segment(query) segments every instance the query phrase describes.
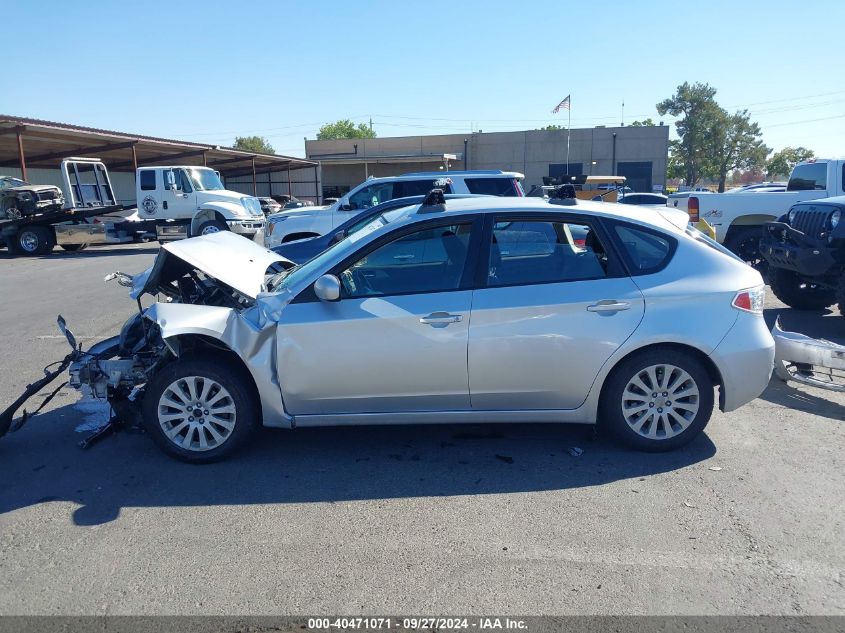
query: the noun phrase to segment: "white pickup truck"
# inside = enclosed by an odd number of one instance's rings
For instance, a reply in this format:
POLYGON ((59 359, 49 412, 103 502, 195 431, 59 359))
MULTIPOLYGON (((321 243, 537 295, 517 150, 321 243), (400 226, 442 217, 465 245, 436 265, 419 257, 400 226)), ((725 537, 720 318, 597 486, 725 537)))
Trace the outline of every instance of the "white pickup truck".
POLYGON ((760 262, 759 245, 764 223, 777 219, 787 213, 792 205, 799 202, 842 195, 845 191, 845 160, 823 160, 819 159, 800 163, 794 167, 785 192, 744 193, 740 195, 733 193, 689 195, 687 209, 691 222, 696 223, 703 219, 715 229, 716 239, 746 261, 754 263, 760 262))
POLYGON ((264 215, 257 198, 225 189, 217 172, 207 167, 195 166, 156 166, 139 168, 136 175, 136 196, 139 220, 154 221, 158 238, 163 241, 213 233, 227 229, 252 239, 265 227, 264 215))

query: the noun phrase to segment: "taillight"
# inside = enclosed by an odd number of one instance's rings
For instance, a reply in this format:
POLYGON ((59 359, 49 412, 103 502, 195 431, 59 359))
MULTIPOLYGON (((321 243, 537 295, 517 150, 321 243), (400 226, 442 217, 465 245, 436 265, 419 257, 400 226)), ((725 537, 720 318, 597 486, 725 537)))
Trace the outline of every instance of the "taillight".
POLYGON ((744 290, 737 292, 732 302, 732 306, 740 310, 756 314, 763 314, 765 295, 765 286, 759 286, 754 288, 744 290))
POLYGON ((692 196, 688 200, 688 206, 687 210, 691 222, 699 222, 699 198, 692 196))

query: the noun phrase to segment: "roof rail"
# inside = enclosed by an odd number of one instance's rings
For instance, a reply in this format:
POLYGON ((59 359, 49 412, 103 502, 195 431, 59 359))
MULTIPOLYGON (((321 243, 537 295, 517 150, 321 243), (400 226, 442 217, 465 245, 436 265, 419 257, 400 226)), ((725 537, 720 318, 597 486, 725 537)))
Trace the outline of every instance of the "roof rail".
POLYGON ((501 170, 451 170, 447 172, 442 171, 416 172, 403 173, 402 176, 426 176, 435 175, 439 176, 448 175, 502 175, 506 173, 501 170))

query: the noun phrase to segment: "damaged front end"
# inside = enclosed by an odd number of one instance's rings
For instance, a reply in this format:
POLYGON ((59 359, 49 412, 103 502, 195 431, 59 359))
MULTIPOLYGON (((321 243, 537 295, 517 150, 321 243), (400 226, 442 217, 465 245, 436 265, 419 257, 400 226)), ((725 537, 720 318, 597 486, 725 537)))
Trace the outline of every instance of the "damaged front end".
POLYGON ((775 372, 784 381, 792 381, 819 388, 839 392, 845 392, 845 346, 821 339, 814 339, 803 334, 781 330, 779 321, 776 321, 771 332, 776 344, 775 372))
MULTIPOLYGON (((140 406, 147 383, 164 367, 181 356, 194 353, 215 354, 225 362, 240 363, 253 376, 265 419, 275 420, 277 426, 285 416, 275 372, 275 318, 289 299, 286 292, 267 293, 267 283, 294 266, 292 262, 240 236, 226 232, 163 245, 151 268, 138 275, 114 273, 106 277, 130 288, 129 296, 137 302, 138 311, 124 323, 118 336, 101 341, 84 352, 68 331, 67 336, 73 350, 49 375, 50 382, 66 369, 69 373, 68 384, 92 397, 108 401, 112 409, 110 428, 118 424, 137 425, 140 421, 140 406), (147 294, 158 300, 145 309, 141 300, 147 294)), ((30 415, 25 412, 22 421, 12 421, 12 415, 26 400, 44 387, 46 374, 0 416, 0 434, 20 428, 30 415)), ((60 326, 65 332, 64 323, 60 318, 60 326)))

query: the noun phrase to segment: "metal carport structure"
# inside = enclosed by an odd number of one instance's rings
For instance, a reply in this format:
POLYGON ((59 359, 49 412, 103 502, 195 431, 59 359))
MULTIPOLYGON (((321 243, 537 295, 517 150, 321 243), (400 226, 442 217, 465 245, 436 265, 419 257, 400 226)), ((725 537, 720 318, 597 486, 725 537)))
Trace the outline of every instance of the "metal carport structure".
POLYGON ((319 162, 284 155, 255 153, 226 147, 154 137, 0 114, 0 167, 19 167, 23 179, 27 180, 27 168, 56 169, 62 159, 74 156, 89 156, 101 158, 111 172, 133 172, 138 166, 164 164, 203 165, 219 171, 223 177, 252 176, 253 194, 257 196, 257 175, 287 171, 289 194, 291 187, 290 172, 295 170, 314 169, 315 197, 319 198, 319 162))

